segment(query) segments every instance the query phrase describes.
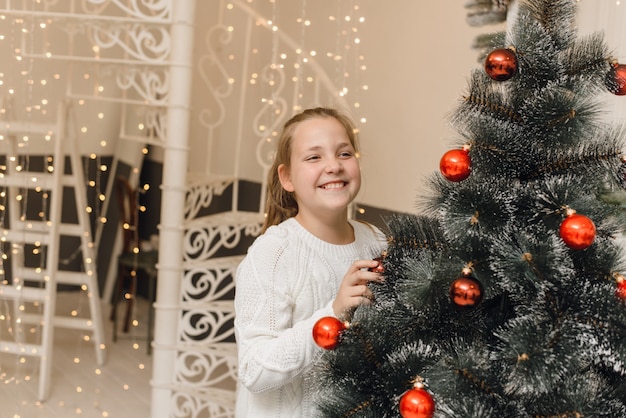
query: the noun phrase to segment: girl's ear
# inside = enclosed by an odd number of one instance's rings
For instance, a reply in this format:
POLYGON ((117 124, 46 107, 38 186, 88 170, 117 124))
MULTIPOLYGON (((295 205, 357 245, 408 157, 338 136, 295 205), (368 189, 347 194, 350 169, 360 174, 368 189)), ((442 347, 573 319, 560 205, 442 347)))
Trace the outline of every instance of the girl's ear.
POLYGON ((290 179, 289 170, 285 165, 286 164, 280 164, 278 168, 278 172, 279 180, 283 188, 284 189, 288 192, 294 192, 294 188, 292 183, 290 179))

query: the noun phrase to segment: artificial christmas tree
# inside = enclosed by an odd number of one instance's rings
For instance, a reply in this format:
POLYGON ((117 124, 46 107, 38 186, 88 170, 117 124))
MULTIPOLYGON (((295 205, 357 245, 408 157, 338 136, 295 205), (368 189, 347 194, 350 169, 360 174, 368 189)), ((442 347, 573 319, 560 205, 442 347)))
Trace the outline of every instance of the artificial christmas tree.
POLYGON ((469 82, 469 90, 450 120, 460 135, 454 158, 442 158, 441 173, 434 174, 420 203, 420 215, 399 215, 389 220, 389 247, 383 261, 384 283, 371 285, 376 301, 354 311, 348 327, 342 327, 332 350, 326 351, 314 375, 321 395, 320 409, 325 417, 596 417, 626 417, 626 307, 623 275, 626 271, 624 252, 617 238, 625 224, 621 206, 600 198, 623 187, 623 130, 602 121, 601 96, 620 93, 619 65, 612 59, 600 33, 577 38, 575 0, 519 0, 518 14, 503 45, 492 48, 514 57, 515 69, 505 78, 492 77, 493 66, 475 70, 469 82))

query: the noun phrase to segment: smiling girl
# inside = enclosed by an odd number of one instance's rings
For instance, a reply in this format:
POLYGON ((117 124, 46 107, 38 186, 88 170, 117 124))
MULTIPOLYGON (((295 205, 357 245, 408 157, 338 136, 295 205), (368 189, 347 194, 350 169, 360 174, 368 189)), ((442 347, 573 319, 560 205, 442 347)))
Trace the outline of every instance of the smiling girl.
POLYGON ((372 295, 367 286, 369 282, 382 280, 382 276, 370 270, 379 265, 373 258, 380 256, 385 246, 385 236, 371 225, 349 219, 348 208, 360 189, 361 179, 356 128, 350 119, 334 109, 316 108, 306 110, 287 121, 280 137, 275 161, 269 173, 267 213, 262 235, 256 239, 237 270, 235 304, 235 331, 239 358, 237 407, 236 418, 255 417, 310 417, 314 415, 312 386, 306 379, 306 375, 322 351, 312 339, 312 329, 316 321, 325 316, 335 316, 345 320, 354 308, 363 303, 370 303, 372 295))

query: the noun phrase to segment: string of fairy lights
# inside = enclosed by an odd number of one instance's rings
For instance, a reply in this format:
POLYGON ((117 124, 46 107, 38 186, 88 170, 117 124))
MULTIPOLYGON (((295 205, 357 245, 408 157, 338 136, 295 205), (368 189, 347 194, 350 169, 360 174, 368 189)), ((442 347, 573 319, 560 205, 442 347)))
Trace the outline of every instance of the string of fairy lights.
MULTIPOLYGON (((98 71, 99 67, 53 60, 58 50, 54 37, 59 35, 54 26, 64 24, 53 17, 35 18, 26 13, 0 14, 0 51, 13 58, 11 68, 0 69, 0 117, 5 120, 44 121, 54 123, 55 117, 56 94, 69 91, 82 93, 87 90, 95 98, 105 95, 111 87, 105 84, 107 75, 98 71), (46 62, 41 56, 53 59, 46 62)), ((245 5, 262 10, 265 3, 270 3, 273 11, 268 22, 275 37, 281 34, 283 19, 292 19, 300 27, 299 32, 291 33, 299 45, 295 51, 282 50, 284 45, 278 42, 272 43, 271 60, 273 65, 284 69, 290 67, 290 79, 298 91, 291 110, 300 110, 307 99, 304 86, 313 84, 315 76, 310 69, 312 61, 323 61, 333 81, 340 89, 338 96, 350 99, 352 110, 358 110, 360 106, 358 97, 368 86, 356 86, 355 81, 365 69, 364 57, 358 54, 360 25, 364 23, 357 0, 339 1, 332 14, 321 17, 314 14, 315 4, 301 0, 299 13, 291 13, 291 2, 284 0, 246 0, 245 5), (314 41, 316 32, 323 24, 338 33, 334 45, 317 46, 314 41)), ((96 106, 99 101, 76 97, 72 102, 71 134, 76 136, 80 144, 91 150, 83 156, 84 166, 71 168, 82 170, 86 179, 89 199, 85 211, 100 224, 108 222, 102 210, 108 197, 102 192, 104 178, 109 177, 111 168, 105 156, 111 155, 115 139, 101 136, 104 124, 113 122, 109 108, 96 106)), ((6 192, 0 193, 0 228, 6 228, 7 199, 20 200, 20 218, 25 220, 34 213, 36 219, 45 222, 49 212, 50 192, 38 189, 36 200, 28 194, 21 196, 8 196, 6 192)), ((28 357, 16 355, 13 367, 16 376, 3 382, 8 385, 35 380, 34 367, 28 363, 28 357)), ((27 136, 19 139, 22 149, 29 149, 20 167, 26 172, 34 160, 42 155, 42 150, 30 146, 27 136)), ((87 334, 77 336, 73 363, 78 367, 84 367, 86 363, 82 358, 85 353, 84 342, 91 338, 87 334)), ((81 296, 74 298, 75 306, 64 306, 72 316, 80 316, 85 308, 88 289, 81 287, 81 296)), ((0 316, 3 327, 0 332, 13 332, 10 325, 15 319, 5 303, 0 316)), ((271 79, 263 80, 252 73, 247 81, 265 83, 268 100, 272 101, 276 86, 271 79)), ((80 259, 81 249, 76 247, 58 261, 63 265, 69 265, 80 259)), ((43 154, 44 171, 54 171, 55 162, 49 154, 43 154)), ((42 264, 45 245, 39 245, 30 250, 42 264)), ((75 396, 81 396, 91 391, 83 384, 76 384, 75 396)), ((11 280, 3 266, 0 272, 5 283, 11 280)), ((10 259, 10 252, 2 252, 1 257, 4 264, 10 259)), ((36 336, 40 327, 32 327, 26 332, 36 336)), ((93 47, 93 57, 98 58, 102 51, 97 47, 93 47)), ((105 371, 97 367, 92 371, 95 378, 105 371)), ((40 6, 40 0, 32 0, 32 10, 40 6)), ((73 33, 68 29, 69 37, 75 40, 80 31, 73 33)), ((145 191, 154 186, 143 184, 138 189, 145 191)), ((137 175, 141 167, 131 167, 132 172, 137 175)), ((238 31, 239 22, 233 21, 233 28, 238 31)), ((140 349, 140 342, 134 341, 134 349, 140 349)), ((258 55, 268 53, 259 46, 258 55)), ((145 369, 145 364, 139 364, 137 369, 145 369)), ((136 129, 141 131, 146 129, 140 125, 136 129)), ((145 207, 139 205, 139 210, 146 211, 145 207)), ((76 415, 85 412, 77 409, 76 415)), ((0 363, 0 374, 4 372, 0 363)), ((101 416, 108 416, 104 410, 101 416)), ((147 147, 141 152, 148 153, 147 147)), ((73 40, 69 47, 71 53, 73 40)))
MULTIPOLYGON (((54 60, 54 40, 64 45, 68 39, 51 29, 64 23, 51 17, 43 19, 36 14, 29 16, 28 12, 36 9, 41 1, 23 2, 24 10, 0 14, 0 49, 6 59, 0 71, 0 118, 7 122, 18 121, 26 125, 41 123, 54 125, 57 117, 55 107, 78 79, 84 83, 93 82, 93 96, 103 93, 105 87, 99 84, 98 75, 88 66, 54 60), (37 56, 40 50, 43 56, 53 59, 48 61, 37 56)), ((70 167, 73 174, 81 170, 87 182, 87 206, 83 209, 93 218, 105 223, 106 219, 101 212, 105 201, 103 177, 110 169, 105 157, 111 154, 110 140, 99 137, 100 125, 106 123, 106 112, 87 99, 72 100, 68 114, 74 116, 67 121, 67 134, 76 136, 80 145, 94 143, 89 147, 94 151, 82 157, 83 165, 70 167)), ((15 417, 28 416, 28 405, 42 406, 28 386, 28 382, 37 381, 38 359, 29 355, 3 353, 0 364, 1 390, 4 394, 11 394, 15 402, 15 417)), ((8 213, 13 212, 12 218, 26 223, 33 222, 49 223, 51 191, 40 187, 16 189, 12 196, 4 186, 0 192, 0 228, 3 232, 16 225, 10 225, 8 213)), ((0 305, 0 336, 4 340, 13 339, 26 350, 27 345, 41 339, 42 322, 21 322, 21 312, 42 316, 42 304, 18 298, 12 301, 4 298, 0 305)), ((5 155, 0 176, 7 172, 7 166, 12 164, 17 172, 40 171, 50 173, 54 172, 56 164, 49 149, 34 144, 36 134, 27 133, 15 138, 0 136, 0 141, 16 143, 21 157, 5 155)), ((48 246, 38 242, 28 246, 11 246, 2 238, 0 278, 3 284, 20 286, 20 279, 11 270, 11 259, 19 256, 18 252, 25 252, 25 257, 34 259, 36 270, 44 271, 48 246)), ((87 301, 93 295, 84 283, 57 305, 59 314, 77 318, 85 317, 87 301)), ((92 348, 90 333, 73 333, 73 343, 69 339, 74 367, 86 368, 83 358, 92 348)), ((85 382, 75 382, 74 396, 99 396, 98 377, 106 372, 96 365, 91 371, 93 378, 85 382)), ((83 255, 81 245, 69 241, 59 256, 58 265, 74 265, 83 255)), ((68 413, 83 414, 80 406, 72 410, 70 400, 56 399, 59 409, 67 404, 68 413)), ((81 265, 87 275, 94 275, 93 264, 81 265)), ((140 344, 137 339, 132 342, 134 350, 139 350, 140 344)), ((125 381, 121 389, 126 391, 133 387, 125 381)), ((146 369, 145 362, 136 365, 138 371, 146 369)), ((101 416, 109 417, 107 410, 102 410, 101 416)), ((3 410, 8 412, 10 405, 4 405, 3 410)), ((45 134, 44 141, 54 139, 45 134)))
MULTIPOLYGON (((10 23, 8 39, 3 33, 0 38, 5 44, 7 40, 13 51, 9 56, 13 56, 17 71, 3 73, 0 82, 3 89, 1 114, 6 119, 14 119, 18 113, 25 113, 21 117, 29 123, 33 122, 33 113, 37 111, 47 114, 47 100, 43 99, 39 104, 34 102, 34 81, 32 77, 35 60, 22 58, 22 47, 33 48, 33 39, 27 35, 35 30, 34 22, 16 18, 10 23), (18 100, 19 96, 25 98, 24 104, 18 100)), ((29 328, 27 323, 21 323, 18 312, 26 311, 26 303, 22 300, 14 300, 12 307, 8 300, 3 300, 3 308, 0 312, 1 325, 0 334, 7 333, 18 341, 31 334, 40 334, 41 326, 36 323, 29 328)), ((3 187, 1 193, 2 198, 1 215, 1 226, 3 230, 8 227, 7 209, 11 206, 14 215, 13 222, 17 221, 24 222, 28 221, 27 213, 31 199, 27 189, 13 189, 14 195, 10 195, 7 188, 3 187)), ((7 277, 8 264, 12 257, 19 257, 27 248, 21 245, 7 242, 2 237, 0 251, 1 272, 0 279, 3 285, 11 283, 18 288, 22 286, 23 280, 20 276, 7 277)), ((31 163, 30 153, 26 151, 21 157, 16 155, 5 155, 5 161, 1 168, 2 176, 8 171, 8 167, 13 166, 16 172, 29 171, 31 163)), ((23 367, 27 358, 19 354, 14 356, 15 381, 17 382, 21 373, 24 381, 31 380, 30 371, 23 367)), ((35 192, 40 195, 40 207, 37 214, 40 221, 46 222, 49 192, 36 188, 35 192)), ((34 242, 31 252, 38 261, 38 269, 44 269, 44 264, 46 247, 34 242)), ((21 139, 14 138, 19 148, 28 150, 30 136, 24 135, 21 139)), ((51 156, 43 159, 44 171, 50 172, 54 169, 51 156)), ((42 305, 35 301, 32 306, 37 314, 42 315, 42 305)), ((6 143, 13 139, 0 136, 0 140, 6 143)), ((7 18, 2 16, 3 23, 7 18)))
MULTIPOLYGON (((241 82, 247 83, 251 96, 259 97, 261 107, 265 108, 252 130, 258 138, 257 161, 266 171, 272 163, 276 140, 283 122, 293 114, 313 105, 337 106, 351 115, 359 128, 367 121, 361 110, 361 99, 369 87, 363 82, 367 68, 365 57, 360 50, 361 36, 366 20, 359 2, 355 0, 334 1, 331 7, 321 8, 307 0, 294 1, 276 0, 227 2, 223 23, 232 36, 245 36, 246 28, 243 22, 235 23, 241 16, 240 4, 255 9, 261 17, 257 17, 251 38, 249 57, 242 56, 241 48, 228 53, 229 65, 249 67, 241 82)), ((233 70, 234 76, 229 81, 234 84, 240 81, 236 76, 238 70, 233 70)), ((247 173, 248 177, 265 178, 265 174, 247 173)), ((217 158, 208 149, 207 161, 217 158)))

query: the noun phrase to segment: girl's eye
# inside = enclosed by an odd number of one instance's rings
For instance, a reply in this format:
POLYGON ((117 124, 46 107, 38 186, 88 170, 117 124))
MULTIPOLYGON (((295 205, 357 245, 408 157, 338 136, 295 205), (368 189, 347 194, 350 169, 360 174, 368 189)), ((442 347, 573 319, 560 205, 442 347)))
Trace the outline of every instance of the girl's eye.
POLYGON ((319 156, 315 155, 311 156, 310 156, 305 159, 305 161, 314 161, 319 159, 319 156))
POLYGON ((340 155, 340 157, 345 158, 349 158, 353 156, 353 154, 352 152, 344 151, 346 152, 342 152, 338 155, 340 155))

